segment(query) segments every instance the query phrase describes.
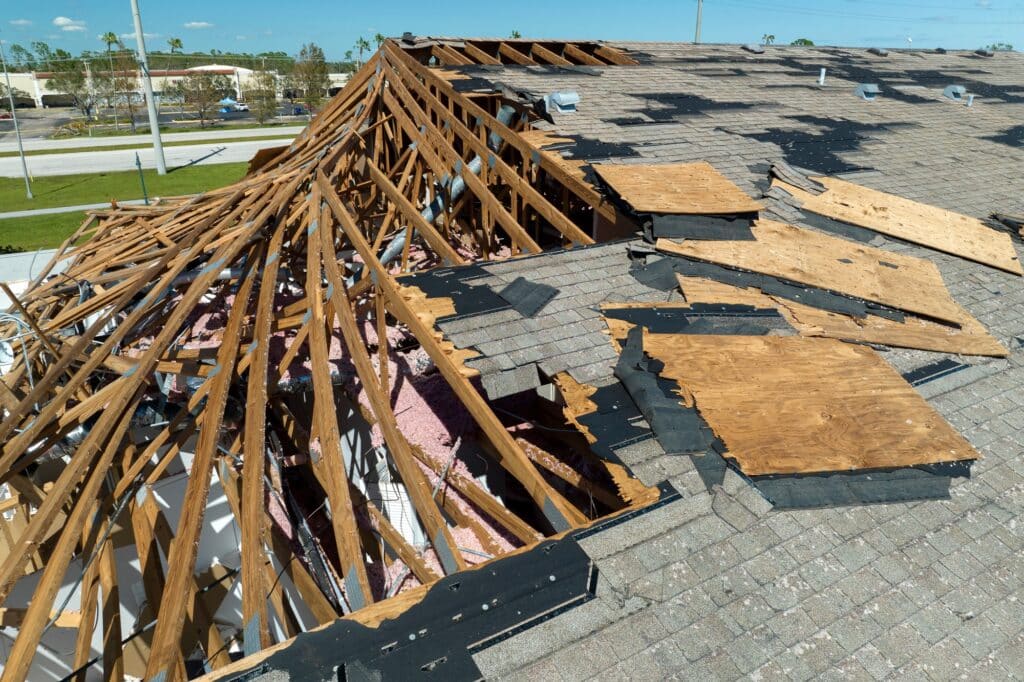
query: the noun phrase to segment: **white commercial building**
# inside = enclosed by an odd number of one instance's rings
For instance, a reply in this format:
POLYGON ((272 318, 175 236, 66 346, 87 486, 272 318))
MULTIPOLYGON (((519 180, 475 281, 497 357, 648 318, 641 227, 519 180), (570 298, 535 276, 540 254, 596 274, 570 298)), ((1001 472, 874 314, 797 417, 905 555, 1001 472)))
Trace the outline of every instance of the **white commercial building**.
MULTIPOLYGON (((53 106, 69 106, 71 103, 66 95, 49 87, 50 80, 55 75, 51 72, 13 72, 9 74, 12 88, 28 95, 19 102, 19 106, 34 106, 39 108, 53 106)), ((232 82, 236 97, 243 98, 254 73, 252 69, 226 65, 210 64, 187 69, 171 70, 151 70, 154 89, 158 96, 191 73, 202 71, 227 76, 232 82)), ((331 95, 345 85, 348 79, 348 74, 340 73, 329 74, 331 95)), ((143 90, 141 81, 136 73, 136 83, 132 93, 141 99, 143 90)), ((283 77, 278 77, 278 95, 283 97, 283 77)))

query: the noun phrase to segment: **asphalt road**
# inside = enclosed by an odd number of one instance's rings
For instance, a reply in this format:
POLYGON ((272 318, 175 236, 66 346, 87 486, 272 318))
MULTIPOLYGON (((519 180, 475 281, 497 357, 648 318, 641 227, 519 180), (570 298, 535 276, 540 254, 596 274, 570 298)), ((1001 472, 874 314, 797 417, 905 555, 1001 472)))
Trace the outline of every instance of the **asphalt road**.
MULTIPOLYGON (((212 139, 242 139, 254 137, 265 137, 271 135, 279 135, 283 138, 292 138, 304 129, 303 125, 278 127, 234 129, 221 127, 214 130, 195 132, 173 133, 164 133, 161 138, 165 142, 173 142, 194 140, 198 141, 212 139)), ((25 151, 35 151, 129 145, 130 144, 150 144, 151 136, 147 133, 142 135, 109 137, 56 139, 37 138, 24 140, 25 151)), ((17 152, 17 144, 13 137, 0 142, 0 152, 17 152)))
MULTIPOLYGON (((144 168, 155 168, 154 154, 151 148, 135 150, 125 150, 74 152, 26 157, 29 170, 31 176, 47 176, 135 170, 135 156, 137 152, 144 168)), ((289 144, 287 139, 279 140, 244 141, 221 144, 191 145, 164 148, 167 169, 179 167, 195 163, 208 164, 235 162, 247 162, 261 149, 289 144)), ((0 158, 0 177, 20 177, 22 173, 20 159, 16 156, 0 158)))

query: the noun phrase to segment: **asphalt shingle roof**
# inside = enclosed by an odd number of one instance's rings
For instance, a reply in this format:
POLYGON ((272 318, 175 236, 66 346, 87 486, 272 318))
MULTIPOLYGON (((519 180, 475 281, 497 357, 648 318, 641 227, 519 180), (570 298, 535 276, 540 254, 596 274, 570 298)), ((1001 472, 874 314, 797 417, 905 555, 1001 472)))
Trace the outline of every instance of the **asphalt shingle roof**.
MULTIPOLYGON (((653 439, 617 452, 646 485, 669 480, 685 498, 583 541, 601 571, 597 599, 477 654, 476 662, 489 678, 553 679, 777 679, 910 677, 920 679, 1024 677, 1024 285, 1020 278, 929 250, 880 238, 875 243, 936 262, 952 295, 1013 352, 1008 359, 957 358, 972 368, 919 387, 930 403, 984 455, 969 478, 955 481, 950 500, 793 511, 776 511, 731 471, 722 485, 708 492, 689 458, 665 456, 653 439)), ((1024 214, 1024 55, 892 50, 884 57, 859 49, 768 47, 762 55, 723 45, 619 43, 640 58, 641 66, 582 70, 512 67, 463 69, 535 96, 572 88, 582 95, 577 113, 555 115, 551 131, 613 144, 613 163, 708 161, 751 195, 759 197, 769 164, 778 161, 841 175, 861 184, 980 218, 995 211, 1024 214), (943 88, 955 83, 978 95, 971 108, 943 97, 943 88), (860 100, 852 91, 861 82, 879 83, 882 93, 875 102, 860 100), (816 85, 820 68, 827 69, 824 87, 816 85)), ((559 294, 533 319, 507 310, 440 324, 450 340, 483 353, 471 363, 486 374, 534 362, 547 374, 567 369, 577 380, 596 385, 610 382, 615 356, 596 308, 601 302, 665 300, 676 295, 649 289, 629 276, 625 244, 618 242, 483 266, 486 284, 498 291, 518 276, 557 287, 559 294)), ((882 356, 903 373, 943 357, 922 351, 888 350, 882 356)), ((779 201, 770 201, 775 216, 796 223, 801 215, 779 201)))

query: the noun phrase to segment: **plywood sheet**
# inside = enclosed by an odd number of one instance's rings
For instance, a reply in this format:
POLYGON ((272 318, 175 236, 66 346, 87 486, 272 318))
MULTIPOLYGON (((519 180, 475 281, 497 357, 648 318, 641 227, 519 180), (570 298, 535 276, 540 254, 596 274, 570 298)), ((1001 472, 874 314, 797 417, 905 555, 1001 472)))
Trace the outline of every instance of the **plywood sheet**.
POLYGON ((777 222, 761 219, 752 227, 756 241, 688 241, 682 244, 659 238, 656 246, 659 250, 721 265, 751 271, 858 298, 959 326, 964 312, 950 296, 935 265, 927 260, 890 252, 777 222))
POLYGON ((1003 357, 1009 356, 1009 351, 986 331, 983 325, 964 310, 960 329, 909 316, 902 322, 871 315, 862 319, 823 310, 796 302, 768 295, 755 288, 737 287, 705 278, 677 276, 687 303, 717 303, 751 305, 762 308, 775 307, 802 336, 824 337, 856 342, 958 354, 1003 357))
POLYGON ((796 197, 807 210, 900 239, 987 265, 1018 275, 1024 274, 1010 235, 989 228, 978 219, 830 177, 812 177, 827 188, 823 194, 815 195, 777 179, 772 182, 796 197))
POLYGON ((661 376, 675 381, 693 397, 702 416, 726 446, 728 454, 746 475, 801 474, 891 468, 975 459, 981 456, 893 369, 870 348, 830 339, 768 336, 650 335, 645 336, 645 351, 665 364, 661 376))
POLYGON ((704 215, 758 212, 763 208, 761 204, 747 196, 742 190, 706 162, 684 164, 654 164, 650 165, 598 164, 593 166, 598 175, 636 211, 642 213, 704 215))

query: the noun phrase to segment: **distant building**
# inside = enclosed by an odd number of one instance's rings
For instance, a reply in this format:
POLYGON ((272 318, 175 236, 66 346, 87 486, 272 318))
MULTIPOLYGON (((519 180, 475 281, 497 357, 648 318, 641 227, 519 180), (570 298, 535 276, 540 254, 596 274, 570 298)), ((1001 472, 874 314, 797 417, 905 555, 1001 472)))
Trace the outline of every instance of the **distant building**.
MULTIPOLYGON (((227 76, 232 81, 233 89, 232 97, 244 102, 244 94, 255 72, 251 69, 226 65, 211 64, 186 69, 164 70, 151 70, 154 89, 157 97, 188 75, 198 71, 227 76)), ((49 87, 49 82, 56 75, 52 72, 11 72, 10 76, 12 89, 19 90, 27 94, 27 98, 21 98, 18 102, 19 106, 42 108, 51 107, 71 106, 72 103, 67 95, 49 87)), ((348 73, 333 73, 329 75, 331 85, 328 93, 332 95, 342 88, 348 79, 348 73)), ((122 97, 130 95, 141 100, 144 96, 141 81, 136 73, 135 78, 135 87, 129 92, 121 93, 122 97)), ((278 97, 284 97, 283 79, 279 77, 277 91, 278 97)), ((96 71, 107 75, 108 71, 96 71)))

